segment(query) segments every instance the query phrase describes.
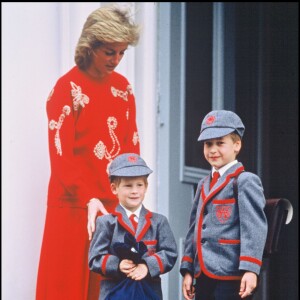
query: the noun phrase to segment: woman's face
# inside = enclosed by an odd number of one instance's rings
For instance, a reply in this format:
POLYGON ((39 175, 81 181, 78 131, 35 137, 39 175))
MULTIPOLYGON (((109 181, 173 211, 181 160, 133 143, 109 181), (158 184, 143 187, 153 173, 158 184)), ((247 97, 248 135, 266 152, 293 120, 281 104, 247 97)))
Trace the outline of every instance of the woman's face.
POLYGON ((128 47, 128 43, 122 43, 117 42, 113 43, 108 43, 104 44, 97 48, 92 51, 92 61, 91 65, 88 70, 88 73, 93 77, 99 79, 105 77, 113 72, 123 58, 124 54, 128 47))

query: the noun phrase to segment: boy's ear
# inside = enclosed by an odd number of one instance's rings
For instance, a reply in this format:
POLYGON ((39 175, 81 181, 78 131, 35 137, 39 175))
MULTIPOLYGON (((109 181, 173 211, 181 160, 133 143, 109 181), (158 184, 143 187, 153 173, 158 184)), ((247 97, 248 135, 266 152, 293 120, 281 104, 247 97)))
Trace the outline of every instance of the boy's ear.
POLYGON ((111 183, 111 185, 110 185, 112 193, 115 195, 117 194, 117 191, 115 183, 111 183))
POLYGON ((235 143, 235 152, 238 154, 240 152, 242 145, 241 140, 237 140, 235 143))

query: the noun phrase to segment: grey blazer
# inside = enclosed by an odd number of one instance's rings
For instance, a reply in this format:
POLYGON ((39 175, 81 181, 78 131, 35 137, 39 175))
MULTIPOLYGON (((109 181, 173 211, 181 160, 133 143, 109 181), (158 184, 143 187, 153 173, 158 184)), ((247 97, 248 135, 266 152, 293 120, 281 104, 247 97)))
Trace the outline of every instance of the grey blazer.
POLYGON ((258 176, 249 172, 243 172, 244 168, 241 163, 237 163, 226 171, 216 184, 209 191, 210 175, 199 181, 190 217, 189 229, 185 241, 184 254, 181 262, 180 271, 183 276, 187 271, 196 278, 200 276, 201 272, 212 278, 223 280, 239 280, 245 271, 251 271, 259 274, 261 269, 263 252, 267 234, 267 221, 264 213, 265 199, 261 182, 258 176), (238 199, 235 199, 233 187, 233 179, 239 174, 237 182, 238 186, 238 199))
POLYGON ((148 251, 142 258, 146 263, 148 267, 150 276, 147 277, 147 281, 160 297, 162 300, 161 282, 160 275, 170 271, 176 263, 178 253, 175 239, 166 217, 160 214, 151 212, 143 206, 140 213, 137 231, 135 233, 132 225, 124 209, 119 204, 112 214, 104 215, 97 218, 96 223, 96 229, 90 245, 89 254, 89 269, 102 275, 100 294, 99 300, 103 300, 107 296, 108 292, 124 278, 123 274, 119 270, 120 259, 115 255, 112 245, 116 242, 124 242, 124 237, 126 230, 136 237, 137 242, 142 241, 146 244, 148 251))

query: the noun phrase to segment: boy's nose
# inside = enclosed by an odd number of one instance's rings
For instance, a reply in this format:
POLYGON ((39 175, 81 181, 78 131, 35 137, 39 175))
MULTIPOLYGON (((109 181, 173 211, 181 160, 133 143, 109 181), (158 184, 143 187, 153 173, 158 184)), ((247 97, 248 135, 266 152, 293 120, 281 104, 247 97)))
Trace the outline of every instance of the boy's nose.
POLYGON ((137 193, 138 192, 138 188, 137 187, 133 187, 131 191, 133 193, 137 193))
POLYGON ((215 153, 216 151, 216 147, 212 146, 210 149, 211 154, 212 153, 215 153))

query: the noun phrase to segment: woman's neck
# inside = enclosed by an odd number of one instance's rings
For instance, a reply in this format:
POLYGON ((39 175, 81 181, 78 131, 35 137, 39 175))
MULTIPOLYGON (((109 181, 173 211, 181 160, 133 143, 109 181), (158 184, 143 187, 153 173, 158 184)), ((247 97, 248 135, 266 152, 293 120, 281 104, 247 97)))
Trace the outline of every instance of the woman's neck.
POLYGON ((91 67, 83 71, 89 78, 95 81, 99 81, 99 82, 104 80, 106 76, 102 73, 101 73, 96 69, 91 67))

